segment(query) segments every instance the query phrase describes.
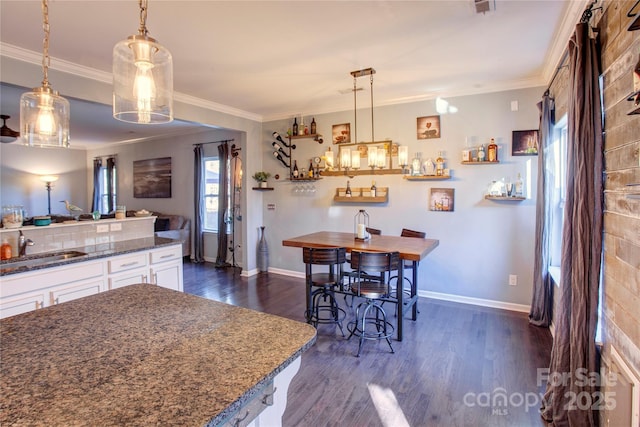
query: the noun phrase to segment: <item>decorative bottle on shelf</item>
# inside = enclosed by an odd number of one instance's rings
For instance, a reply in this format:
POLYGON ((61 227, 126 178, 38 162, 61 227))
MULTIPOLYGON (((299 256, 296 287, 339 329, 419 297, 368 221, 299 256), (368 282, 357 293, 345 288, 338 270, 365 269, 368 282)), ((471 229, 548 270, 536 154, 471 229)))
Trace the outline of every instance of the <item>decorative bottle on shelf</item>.
POLYGON ((371 189, 371 197, 376 197, 377 195, 377 188, 375 182, 376 181, 372 181, 372 185, 370 191, 371 189))
POLYGON ((0 258, 3 260, 8 260, 12 258, 12 248, 11 246, 6 239, 4 239, 0 250, 1 255, 0 258))
POLYGON ((411 175, 415 176, 417 175, 421 175, 421 166, 422 168, 421 159, 421 153, 416 151, 414 159, 412 160, 411 175))
POLYGON ((514 184, 515 196, 518 197, 523 197, 523 183, 520 172, 519 174, 518 172, 517 177, 517 178, 514 184))
POLYGON ((298 127, 297 118, 294 118, 294 122, 292 128, 292 134, 293 136, 297 136, 298 134, 298 127))
POLYGON ((486 159, 484 148, 483 144, 478 147, 478 161, 481 162, 485 161, 486 159))
POLYGON ((311 159, 310 162, 308 173, 308 177, 311 178, 315 177, 314 176, 314 171, 313 162, 311 159))
POLYGON ((257 267, 260 272, 268 272, 268 256, 269 256, 267 243, 264 230, 266 226, 260 226, 260 235, 257 247, 257 267))
POLYGON ((491 138, 490 143, 488 146, 487 151, 487 155, 488 161, 493 162, 497 162, 498 160, 498 147, 496 143, 495 142, 494 138, 491 138))
POLYGON ((310 130, 311 134, 316 134, 317 132, 317 126, 315 120, 315 118, 312 118, 312 121, 310 126, 310 130))
POLYGON ((297 165, 297 161, 295 159, 294 161, 294 165, 292 175, 294 179, 298 179, 299 177, 299 170, 297 165))
POLYGON ((289 144, 286 142, 278 132, 273 132, 272 136, 285 147, 290 148, 289 144))
POLYGON ((442 151, 438 151, 438 156, 436 159, 436 175, 439 176, 443 176, 444 174, 444 159, 442 156, 442 151))
POLYGON ((288 168, 290 167, 290 164, 288 164, 278 151, 274 151, 273 153, 274 157, 280 161, 283 165, 284 166, 288 168))
POLYGON ((345 193, 345 197, 352 197, 352 191, 350 185, 350 181, 347 181, 347 185, 345 193))
POLYGON ((304 135, 304 131, 305 127, 304 123, 304 119, 305 118, 301 117, 301 121, 299 125, 297 135, 302 136, 304 135))
POLYGON ((290 155, 286 153, 283 149, 276 141, 272 142, 272 145, 279 153, 288 158, 290 157, 290 155))

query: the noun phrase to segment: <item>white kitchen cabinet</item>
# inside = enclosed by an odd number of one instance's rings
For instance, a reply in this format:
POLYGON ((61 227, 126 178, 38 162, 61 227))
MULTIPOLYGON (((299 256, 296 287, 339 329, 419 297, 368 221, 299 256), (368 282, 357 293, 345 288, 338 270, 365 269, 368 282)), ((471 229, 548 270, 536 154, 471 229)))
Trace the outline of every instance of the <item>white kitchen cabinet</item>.
POLYGON ((148 276, 149 278, 148 256, 146 251, 119 256, 108 259, 107 264, 107 268, 109 273, 108 284, 108 289, 114 289, 132 284, 145 283, 149 283, 148 276))
POLYGON ((152 250, 149 252, 150 272, 151 283, 164 287, 182 292, 183 290, 183 272, 182 249, 181 245, 176 245, 152 250))
POLYGON ((7 317, 100 292, 105 291, 105 268, 103 260, 95 260, 56 267, 41 269, 36 271, 4 276, 0 279, 0 318, 7 317))

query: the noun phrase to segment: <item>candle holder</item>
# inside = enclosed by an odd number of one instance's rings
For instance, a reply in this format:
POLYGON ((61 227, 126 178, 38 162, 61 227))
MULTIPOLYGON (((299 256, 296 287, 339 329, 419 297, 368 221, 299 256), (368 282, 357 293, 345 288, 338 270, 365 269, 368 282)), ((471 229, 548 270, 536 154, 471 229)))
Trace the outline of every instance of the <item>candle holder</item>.
POLYGON ((354 237, 356 241, 366 241, 370 239, 370 234, 366 231, 369 227, 369 216, 364 209, 360 209, 354 218, 354 237))

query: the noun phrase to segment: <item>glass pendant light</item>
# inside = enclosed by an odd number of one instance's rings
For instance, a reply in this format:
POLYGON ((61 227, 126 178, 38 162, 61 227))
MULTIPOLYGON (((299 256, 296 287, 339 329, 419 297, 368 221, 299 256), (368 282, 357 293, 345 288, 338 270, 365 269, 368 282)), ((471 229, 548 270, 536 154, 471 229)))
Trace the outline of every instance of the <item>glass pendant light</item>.
POLYGON ((69 147, 69 119, 70 105, 68 101, 51 88, 48 81, 48 69, 50 65, 49 48, 49 40, 50 30, 48 16, 48 0, 42 0, 43 28, 45 35, 43 45, 43 77, 42 86, 22 95, 20 101, 20 131, 25 145, 47 147, 69 147))
POLYGON ((116 119, 127 122, 145 124, 154 124, 167 123, 173 121, 173 70, 172 57, 169 51, 148 35, 146 25, 148 0, 139 0, 140 14, 140 26, 137 35, 133 35, 115 45, 113 52, 113 115, 116 119))

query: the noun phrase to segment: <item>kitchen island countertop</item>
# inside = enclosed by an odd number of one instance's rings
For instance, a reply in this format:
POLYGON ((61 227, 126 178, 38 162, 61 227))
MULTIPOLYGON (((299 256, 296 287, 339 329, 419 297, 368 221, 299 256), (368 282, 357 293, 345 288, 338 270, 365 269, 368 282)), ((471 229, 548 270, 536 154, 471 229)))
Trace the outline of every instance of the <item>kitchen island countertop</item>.
POLYGON ((149 284, 139 284, 121 288, 1 320, 0 425, 216 425, 226 420, 315 342, 315 329, 307 324, 170 290, 149 284))

